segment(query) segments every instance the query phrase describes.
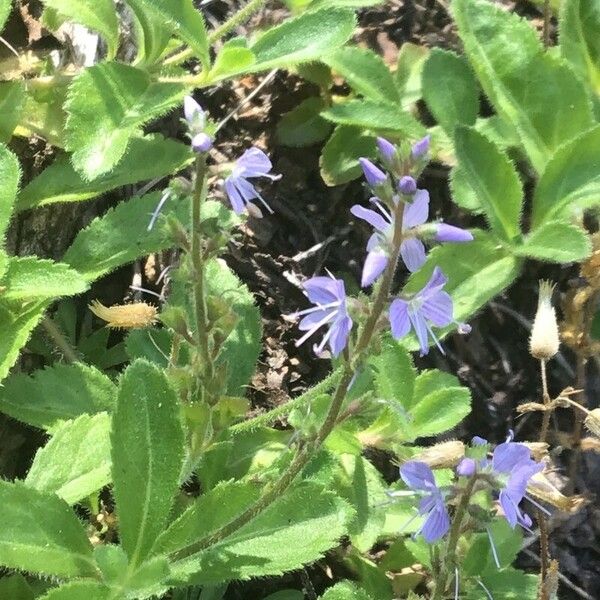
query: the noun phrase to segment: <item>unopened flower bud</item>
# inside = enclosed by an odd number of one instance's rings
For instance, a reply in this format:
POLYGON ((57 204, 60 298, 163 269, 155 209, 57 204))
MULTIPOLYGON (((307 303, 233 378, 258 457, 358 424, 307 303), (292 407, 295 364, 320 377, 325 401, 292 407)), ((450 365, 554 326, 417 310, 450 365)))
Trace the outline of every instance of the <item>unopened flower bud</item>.
POLYGON ((414 195, 417 190, 417 186, 416 182, 413 177, 409 176, 403 176, 400 180, 398 184, 398 189, 402 194, 407 195, 414 195))
POLYGON ((198 103, 189 95, 184 98, 184 114, 188 127, 189 134, 191 138, 191 146, 194 152, 208 152, 212 146, 212 139, 204 130, 206 126, 206 116, 204 111, 198 103))
POLYGON ((381 157, 384 162, 391 164, 395 161, 397 155, 397 151, 395 146, 389 141, 382 137, 378 137, 376 141, 379 152, 381 157))
POLYGON ((387 182, 387 175, 369 160, 365 158, 359 158, 359 162, 362 168, 365 178, 370 186, 374 188, 383 184, 387 182))
POLYGON ((107 322, 107 327, 111 328, 134 329, 147 327, 155 323, 157 315, 157 308, 142 302, 122 305, 105 306, 95 299, 89 306, 91 312, 103 320, 107 322))
POLYGON ((472 234, 467 230, 444 223, 438 223, 436 227, 435 239, 440 242, 449 242, 460 243, 472 241, 474 239, 472 234))
POLYGON ((594 435, 600 439, 600 408, 596 408, 589 413, 586 418, 584 423, 587 429, 594 435))
POLYGON ((426 155, 429 151, 430 145, 430 135, 426 135, 425 137, 415 143, 412 147, 412 155, 413 159, 421 158, 426 155))
POLYGON ((475 460, 471 458, 464 458, 459 464, 456 470, 457 474, 464 477, 472 477, 476 473, 477 469, 477 464, 475 460))
POLYGON ((551 302, 551 298, 554 285, 547 281, 541 281, 539 285, 539 290, 538 305, 532 329, 530 340, 530 352, 533 357, 542 360, 547 360, 551 358, 558 352, 559 346, 559 334, 555 311, 551 302))
POLYGON ((196 152, 208 152, 212 147, 213 143, 211 137, 207 134, 203 132, 197 134, 192 138, 191 143, 192 149, 196 152))

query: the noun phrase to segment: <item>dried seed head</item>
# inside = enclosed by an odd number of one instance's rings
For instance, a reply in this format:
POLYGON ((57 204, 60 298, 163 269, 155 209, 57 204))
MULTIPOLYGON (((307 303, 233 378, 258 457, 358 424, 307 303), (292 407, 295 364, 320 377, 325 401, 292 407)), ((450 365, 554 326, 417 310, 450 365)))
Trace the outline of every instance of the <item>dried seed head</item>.
POLYGON ((465 447, 462 441, 455 440, 440 443, 425 449, 413 457, 412 460, 423 462, 432 468, 452 468, 456 466, 465 455, 465 447))
POLYGON ((534 460, 539 462, 548 458, 548 454, 549 444, 544 442, 521 442, 531 451, 531 455, 534 460))
POLYGON ((574 513, 581 509, 587 502, 585 498, 577 495, 573 496, 567 496, 561 493, 559 489, 550 481, 545 473, 541 472, 534 475, 529 481, 527 488, 527 492, 536 499, 547 503, 565 512, 574 513))
POLYGON ((583 452, 588 451, 594 452, 600 454, 600 439, 593 437, 584 437, 580 443, 580 447, 583 452))
POLYGON ((107 322, 107 326, 111 328, 117 328, 130 329, 143 328, 151 325, 156 321, 157 313, 157 308, 142 302, 123 305, 115 305, 108 308, 95 299, 89 306, 92 313, 107 322))
POLYGON ((547 281, 540 281, 539 288, 538 306, 533 325, 530 340, 530 352, 533 357, 542 360, 547 360, 551 358, 558 352, 559 346, 559 334, 555 311, 551 302, 551 298, 554 285, 547 281))
POLYGON ((600 438, 600 408, 593 409, 595 410, 590 411, 586 418, 584 423, 587 429, 596 437, 600 438))

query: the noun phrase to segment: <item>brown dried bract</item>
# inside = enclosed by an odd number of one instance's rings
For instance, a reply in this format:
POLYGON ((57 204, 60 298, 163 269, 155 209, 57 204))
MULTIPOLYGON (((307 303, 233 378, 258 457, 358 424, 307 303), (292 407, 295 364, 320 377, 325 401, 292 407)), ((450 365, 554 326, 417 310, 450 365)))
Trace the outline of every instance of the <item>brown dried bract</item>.
POLYGON ((111 328, 132 329, 144 328, 149 326, 156 322, 157 314, 157 308, 151 305, 142 302, 123 305, 115 305, 107 307, 95 299, 89 306, 92 313, 107 322, 107 326, 111 328))

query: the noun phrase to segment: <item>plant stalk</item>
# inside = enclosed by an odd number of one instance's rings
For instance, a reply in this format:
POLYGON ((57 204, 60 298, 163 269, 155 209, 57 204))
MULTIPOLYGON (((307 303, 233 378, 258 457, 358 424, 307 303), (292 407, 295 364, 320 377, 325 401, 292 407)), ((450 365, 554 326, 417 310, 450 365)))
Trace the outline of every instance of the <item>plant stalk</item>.
POLYGON ((80 362, 80 358, 77 354, 76 351, 69 342, 56 324, 46 315, 41 322, 46 332, 60 351, 62 352, 67 363, 73 363, 80 362))
POLYGON ((586 372, 587 358, 582 352, 577 353, 576 374, 576 389, 581 390, 579 399, 582 411, 576 411, 571 441, 572 445, 572 449, 568 473, 568 481, 565 492, 567 494, 572 494, 575 488, 575 480, 580 461, 581 451, 580 447, 586 413, 590 412, 585 408, 587 404, 587 399, 585 391, 586 383, 586 372))

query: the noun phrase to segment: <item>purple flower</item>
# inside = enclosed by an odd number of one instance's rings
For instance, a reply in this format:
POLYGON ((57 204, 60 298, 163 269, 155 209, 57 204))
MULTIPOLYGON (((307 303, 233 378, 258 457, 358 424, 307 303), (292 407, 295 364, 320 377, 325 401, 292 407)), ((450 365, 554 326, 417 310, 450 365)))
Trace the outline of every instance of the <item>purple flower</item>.
POLYGON ((391 165, 396 160, 397 154, 396 147, 389 141, 382 137, 378 137, 376 141, 379 152, 381 157, 383 161, 391 165))
POLYGON ((435 240, 442 242, 450 242, 459 243, 468 242, 473 240, 473 235, 468 231, 461 228, 446 224, 447 223, 440 223, 436 225, 435 240))
POLYGON ((343 281, 329 277, 320 276, 309 279, 303 285, 309 300, 317 306, 292 314, 292 318, 303 316, 299 324, 299 329, 308 332, 295 342, 297 347, 303 343, 322 327, 328 324, 329 328, 319 345, 315 347, 315 353, 320 356, 327 342, 334 357, 338 356, 346 346, 353 322, 347 311, 345 287, 343 281))
POLYGON ((387 175, 382 171, 374 164, 366 158, 359 158, 359 162, 362 168, 365 178, 370 186, 374 188, 385 183, 387 180, 387 175))
POLYGON ((412 147, 412 155, 413 159, 417 159, 422 157, 429 152, 430 142, 430 135, 426 135, 425 137, 415 143, 412 147))
POLYGON ((403 176, 398 183, 398 189, 402 194, 412 196, 417 190, 417 186, 416 182, 414 178, 410 176, 403 176))
POLYGON ((261 211, 254 205, 249 202, 254 199, 259 199, 269 212, 274 213, 247 178, 260 177, 266 177, 272 180, 278 180, 282 175, 271 175, 272 164, 267 155, 260 149, 253 147, 244 152, 240 158, 235 161, 232 171, 224 181, 225 190, 235 213, 240 215, 246 207, 252 215, 262 216, 261 211))
POLYGON ((430 326, 443 327, 453 322, 453 307, 451 298, 443 289, 448 280, 439 267, 435 267, 431 277, 426 285, 409 299, 398 298, 393 301, 389 310, 389 317, 393 338, 399 339, 407 335, 412 327, 417 337, 422 356, 428 353, 429 347, 429 335, 439 348, 443 352, 438 340, 430 326))
POLYGON ((429 193, 425 190, 416 190, 413 196, 412 202, 406 204, 404 210, 402 228, 404 236, 400 249, 402 258, 408 270, 415 273, 426 261, 426 253, 424 243, 417 237, 418 233, 417 228, 426 222, 429 214, 429 193))
POLYGON ((196 152, 208 152, 212 146, 212 138, 204 132, 206 124, 206 117, 205 113, 199 104, 190 96, 184 97, 184 114, 188 127, 191 138, 191 143, 192 149, 196 152))
POLYGON ((418 533, 422 534, 427 543, 433 543, 439 540, 448 532, 450 525, 450 520, 441 491, 437 486, 431 468, 425 463, 418 461, 409 461, 400 466, 400 475, 405 484, 414 491, 419 492, 422 496, 418 509, 420 515, 425 516, 425 520, 418 533))

